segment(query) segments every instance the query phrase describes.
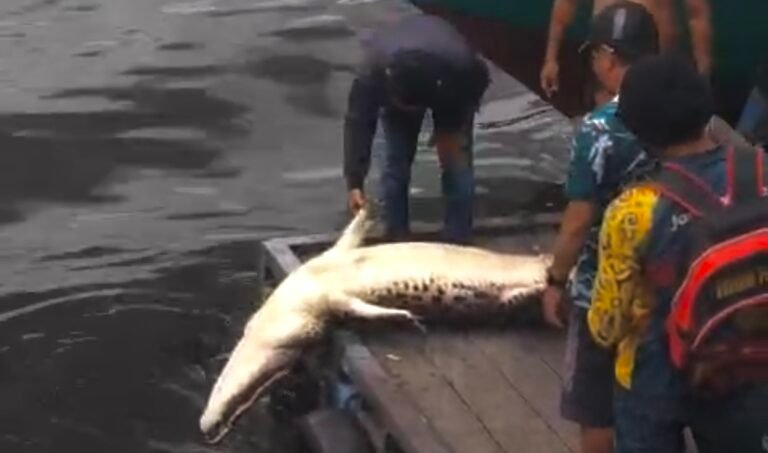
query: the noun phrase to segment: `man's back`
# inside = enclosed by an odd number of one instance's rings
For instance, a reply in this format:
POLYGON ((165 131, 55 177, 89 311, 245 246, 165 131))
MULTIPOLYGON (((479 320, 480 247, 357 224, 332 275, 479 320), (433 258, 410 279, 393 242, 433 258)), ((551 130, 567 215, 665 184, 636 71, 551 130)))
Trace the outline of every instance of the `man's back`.
MULTIPOLYGON (((613 343, 619 336, 628 334, 621 342, 617 364, 617 378, 624 387, 633 389, 636 395, 675 398, 683 390, 680 376, 674 369, 667 353, 667 338, 664 325, 679 281, 690 265, 683 259, 690 244, 689 237, 691 214, 676 201, 663 195, 654 183, 641 183, 624 192, 612 204, 607 212, 603 230, 605 249, 601 248, 601 269, 617 273, 615 282, 602 281, 607 275, 600 275, 594 298, 594 308, 591 321, 601 343, 613 343), (606 322, 617 322, 601 315, 610 311, 615 300, 628 300, 618 293, 634 294, 631 312, 634 318, 625 322, 641 327, 620 332, 612 326, 600 326, 606 322), (623 270, 635 269, 643 275, 642 281, 635 278, 626 280, 619 276, 623 270), (627 225, 627 219, 631 219, 632 225, 627 225)), ((724 196, 727 189, 726 149, 720 146, 706 153, 676 158, 669 160, 705 183, 715 195, 724 196)), ((768 171, 768 160, 764 160, 763 167, 768 171)))
POLYGON ((415 14, 404 18, 389 26, 381 28, 368 38, 363 40, 363 46, 367 52, 368 62, 377 66, 383 66, 388 64, 393 55, 400 51, 407 50, 420 50, 426 53, 440 57, 459 66, 465 66, 474 62, 476 53, 470 47, 464 38, 450 23, 439 17, 423 14, 415 14))

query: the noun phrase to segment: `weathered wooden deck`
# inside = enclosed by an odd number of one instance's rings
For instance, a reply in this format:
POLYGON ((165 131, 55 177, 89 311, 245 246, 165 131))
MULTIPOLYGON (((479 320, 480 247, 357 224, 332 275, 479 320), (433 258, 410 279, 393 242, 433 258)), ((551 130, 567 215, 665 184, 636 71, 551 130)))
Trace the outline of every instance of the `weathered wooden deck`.
MULTIPOLYGON (((357 335, 345 333, 338 336, 343 352, 343 361, 352 379, 372 408, 376 419, 396 438, 399 445, 408 453, 444 452, 499 453, 568 452, 577 450, 576 427, 561 418, 558 410, 562 376, 564 334, 547 329, 517 328, 503 329, 435 330, 426 335, 403 328, 383 329, 357 335)), ((492 223, 480 235, 480 245, 502 251, 518 253, 536 253, 538 246, 545 251, 551 244, 557 216, 545 216, 492 223)), ((330 235, 267 242, 266 265, 272 268, 290 270, 336 238, 330 235)))

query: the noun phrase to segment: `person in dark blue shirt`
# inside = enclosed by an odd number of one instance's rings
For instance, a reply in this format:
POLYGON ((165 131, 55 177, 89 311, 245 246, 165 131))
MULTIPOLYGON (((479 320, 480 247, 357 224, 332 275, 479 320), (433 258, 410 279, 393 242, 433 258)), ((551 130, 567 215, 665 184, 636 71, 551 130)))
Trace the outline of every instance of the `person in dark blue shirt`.
POLYGON ((472 153, 474 116, 490 81, 487 67, 456 29, 441 18, 421 14, 407 17, 391 26, 379 30, 364 44, 365 56, 350 90, 344 128, 344 172, 348 193, 349 208, 354 213, 365 204, 364 182, 370 167, 372 141, 381 118, 386 144, 382 181, 385 233, 389 240, 401 240, 409 235, 409 196, 410 172, 416 151, 423 120, 427 110, 431 111, 434 127, 431 143, 436 146, 442 172, 442 189, 445 200, 444 239, 449 242, 466 243, 471 237, 473 218, 474 179, 472 153))

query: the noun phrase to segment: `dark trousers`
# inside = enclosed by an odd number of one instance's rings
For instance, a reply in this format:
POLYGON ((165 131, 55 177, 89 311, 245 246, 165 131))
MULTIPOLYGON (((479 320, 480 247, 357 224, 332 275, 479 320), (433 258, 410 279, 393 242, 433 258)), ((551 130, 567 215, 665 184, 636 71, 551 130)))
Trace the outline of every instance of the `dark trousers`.
POLYGON ((690 415, 691 422, 698 447, 700 453, 738 452, 743 453, 763 453, 768 451, 768 383, 760 383, 741 388, 723 398, 711 399, 698 399, 692 404, 690 415))
POLYGON ((741 389, 727 396, 714 399, 692 397, 683 402, 634 396, 621 389, 616 390, 616 453, 684 453, 683 429, 690 427, 699 453, 763 453, 768 450, 768 384, 760 384, 741 389))
MULTIPOLYGON (((384 218, 387 238, 394 240, 402 239, 410 233, 409 193, 411 176, 411 169, 418 146, 418 138, 426 112, 406 112, 387 109, 382 116, 382 122, 386 144, 381 180, 384 209, 384 218)), ((474 115, 470 115, 463 128, 464 142, 462 149, 462 159, 448 162, 441 162, 441 183, 444 202, 443 239, 448 242, 459 243, 467 243, 470 239, 473 224, 474 174, 472 154, 474 115)))

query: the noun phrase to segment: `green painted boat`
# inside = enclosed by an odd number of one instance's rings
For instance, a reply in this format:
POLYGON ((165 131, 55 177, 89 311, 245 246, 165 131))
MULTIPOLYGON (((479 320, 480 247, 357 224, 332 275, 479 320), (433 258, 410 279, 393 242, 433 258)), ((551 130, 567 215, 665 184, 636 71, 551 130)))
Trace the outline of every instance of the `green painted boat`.
MULTIPOLYGON (((505 70, 538 93, 538 72, 543 56, 553 0, 411 0, 417 7, 449 18, 505 70), (507 39, 517 39, 516 43, 503 42, 507 39)), ((768 0, 710 0, 713 24, 713 68, 712 81, 721 114, 730 122, 734 122, 755 82, 758 66, 768 55, 768 27, 764 24, 768 16, 768 0)), ((568 115, 583 113, 572 99, 583 77, 576 73, 584 65, 577 59, 576 50, 585 36, 591 12, 591 2, 582 2, 577 18, 567 32, 561 58, 561 79, 567 78, 566 68, 572 69, 571 76, 576 78, 562 98, 553 100, 553 105, 568 115)), ((683 5, 677 0, 677 15, 683 37, 683 48, 689 48, 683 5)))

